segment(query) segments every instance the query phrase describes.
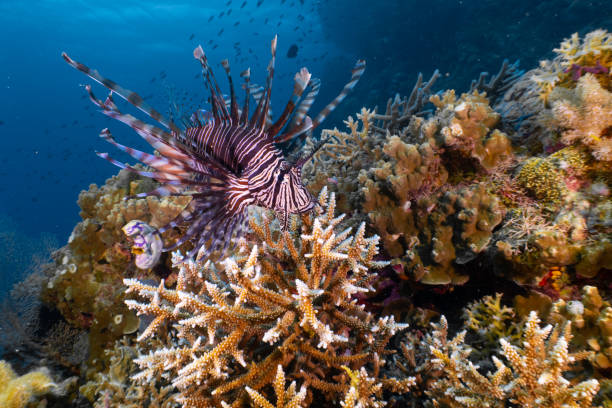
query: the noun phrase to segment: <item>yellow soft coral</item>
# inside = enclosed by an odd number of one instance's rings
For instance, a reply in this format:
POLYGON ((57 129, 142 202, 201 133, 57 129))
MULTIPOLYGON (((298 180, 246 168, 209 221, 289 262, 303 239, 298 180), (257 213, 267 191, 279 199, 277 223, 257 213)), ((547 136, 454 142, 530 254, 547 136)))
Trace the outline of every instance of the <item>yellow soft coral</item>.
POLYGON ((54 384, 52 380, 44 370, 34 371, 19 377, 12 369, 10 365, 3 359, 0 363, 0 407, 5 408, 23 408, 34 397, 45 394, 53 388, 54 384))

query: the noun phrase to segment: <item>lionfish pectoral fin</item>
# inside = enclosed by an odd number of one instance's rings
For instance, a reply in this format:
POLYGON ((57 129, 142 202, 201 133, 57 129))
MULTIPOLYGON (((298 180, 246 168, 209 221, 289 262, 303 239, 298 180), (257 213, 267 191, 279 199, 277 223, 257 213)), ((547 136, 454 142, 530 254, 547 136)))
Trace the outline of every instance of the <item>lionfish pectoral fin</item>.
POLYGON ((352 70, 352 75, 350 80, 344 87, 338 96, 327 105, 316 117, 313 122, 313 129, 317 127, 321 124, 324 120, 338 105, 352 90, 356 85, 365 70, 366 65, 365 60, 358 60, 352 70))
POLYGON ((313 123, 310 117, 306 116, 302 123, 296 127, 292 130, 280 135, 278 138, 274 139, 274 143, 283 143, 296 138, 304 134, 309 131, 313 128, 313 123))

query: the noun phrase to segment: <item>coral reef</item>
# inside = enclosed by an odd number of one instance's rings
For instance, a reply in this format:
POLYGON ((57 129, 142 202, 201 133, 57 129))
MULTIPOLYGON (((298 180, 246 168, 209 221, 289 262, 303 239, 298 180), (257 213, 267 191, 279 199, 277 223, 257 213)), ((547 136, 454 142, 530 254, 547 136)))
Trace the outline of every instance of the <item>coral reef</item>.
MULTIPOLYGON (((319 196, 320 214, 303 216, 300 226, 293 219, 290 231, 281 232, 271 226, 270 219, 263 213, 258 222, 254 213, 250 223, 254 231, 254 244, 241 244, 244 254, 228 258, 221 264, 195 262, 191 260, 182 260, 179 254, 174 255, 175 265, 180 268, 176 289, 167 289, 163 280, 157 288, 133 279, 124 280, 130 292, 135 292, 146 301, 127 300, 125 304, 142 315, 152 315, 154 319, 139 337, 141 341, 166 330, 177 332, 170 337, 182 340, 141 355, 136 360, 142 371, 133 378, 146 382, 161 376, 170 380, 180 393, 179 401, 186 407, 217 405, 222 401, 240 404, 247 396, 244 386, 261 393, 273 380, 273 368, 282 365, 290 379, 301 377, 308 389, 306 401, 313 401, 313 389, 320 391, 329 401, 350 390, 350 382, 343 366, 358 368, 370 363, 376 371, 388 340, 406 325, 395 323, 392 317, 376 318, 357 304, 353 294, 370 291, 368 283, 375 277, 369 270, 384 265, 373 259, 377 252, 378 237, 366 238, 363 223, 352 237, 349 229, 338 231, 337 226, 344 216, 334 217, 335 197, 324 189, 319 196)), ((411 383, 409 379, 388 378, 383 375, 377 379, 383 387, 404 392, 411 383)))
POLYGON ((248 232, 227 251, 206 259, 183 257, 193 247, 188 242, 170 256, 162 252, 162 241, 171 243, 184 232, 178 227, 160 233, 156 230, 182 212, 191 199, 179 196, 133 198, 156 187, 156 183, 126 171, 80 194, 81 219, 64 247, 54 253, 52 262, 18 285, 0 313, 1 356, 21 374, 40 366, 49 367, 18 377, 6 362, 0 362, 0 406, 13 406, 176 407, 428 407, 612 407, 612 89, 612 36, 598 29, 582 37, 574 35, 555 50, 556 57, 523 75, 516 64, 504 63, 496 75, 481 74, 465 94, 449 90, 433 93, 433 86, 447 80, 437 69, 427 82, 420 74, 408 96, 389 99, 383 113, 365 107, 345 121, 346 130, 327 129, 306 139, 306 149, 317 149, 312 161, 304 165, 303 178, 318 201, 312 213, 290 216, 283 228, 271 211, 250 207, 248 232), (72 389, 58 397, 60 378, 68 378, 72 389))
MULTIPOLYGON (((118 175, 111 178, 101 188, 91 185, 89 190, 81 193, 78 202, 83 220, 74 228, 67 245, 55 254, 55 272, 48 280, 42 296, 44 301, 58 309, 67 322, 77 327, 89 330, 91 360, 104 359, 104 349, 126 333, 134 332, 138 327, 138 318, 124 304, 125 296, 122 281, 123 277, 137 274, 142 276, 144 272, 138 272, 133 261, 137 255, 130 252, 130 246, 121 229, 127 222, 138 219, 156 227, 162 226, 176 216, 187 203, 188 197, 148 197, 144 199, 124 199, 129 196, 154 189, 153 183, 126 171, 121 171, 118 175)), ((176 232, 169 232, 167 238, 172 239, 176 232)))
POLYGON ((570 321, 573 327, 577 329, 571 344, 577 347, 593 350, 593 355, 588 359, 600 375, 609 377, 609 373, 612 366, 612 308, 611 303, 602 299, 597 288, 589 285, 582 287, 580 300, 565 301, 561 299, 554 303, 550 319, 559 323, 570 321))
POLYGON ((361 170, 359 178, 364 199, 362 206, 375 230, 381 235, 383 246, 391 256, 401 259, 417 280, 431 284, 464 283, 468 277, 456 271, 455 265, 469 262, 490 243, 492 229, 504 218, 505 208, 500 199, 478 180, 479 175, 485 175, 511 158, 512 154, 509 141, 503 133, 491 129, 498 121, 499 115, 490 108, 485 97, 477 93, 465 94, 458 98, 450 91, 443 95, 430 98, 437 108, 436 114, 427 120, 414 116, 404 138, 395 135, 387 137, 383 149, 383 157, 368 170, 361 170))
POLYGON ((118 407, 129 408, 139 408, 144 406, 152 408, 163 408, 178 407, 172 394, 175 388, 168 384, 164 384, 160 381, 152 381, 144 383, 137 383, 131 377, 137 374, 139 370, 134 360, 138 357, 138 353, 152 348, 154 344, 147 344, 143 343, 136 345, 134 340, 126 337, 116 341, 114 347, 106 350, 108 366, 94 374, 92 379, 80 387, 80 393, 93 403, 94 408, 118 407))
POLYGON ((599 29, 588 33, 581 40, 577 32, 569 38, 564 40, 554 51, 556 55, 554 59, 542 61, 539 69, 532 74, 532 79, 537 83, 541 90, 541 96, 546 101, 554 88, 574 88, 582 76, 588 74, 596 75, 598 81, 604 89, 612 90, 612 82, 609 74, 612 67, 612 35, 605 30, 599 29))
POLYGON ((17 375, 6 361, 0 360, 0 406, 4 408, 25 408, 28 403, 32 400, 51 391, 55 385, 49 375, 44 369, 33 371, 22 376, 17 375))

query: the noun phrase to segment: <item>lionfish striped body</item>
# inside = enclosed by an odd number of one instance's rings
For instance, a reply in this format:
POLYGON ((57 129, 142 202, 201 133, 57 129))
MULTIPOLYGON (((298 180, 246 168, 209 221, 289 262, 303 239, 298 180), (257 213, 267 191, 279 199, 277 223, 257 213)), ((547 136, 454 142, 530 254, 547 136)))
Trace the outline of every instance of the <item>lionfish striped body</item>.
POLYGON ((234 236, 243 235, 248 205, 259 205, 273 210, 282 216, 282 225, 286 227, 289 214, 303 213, 313 209, 314 200, 301 181, 301 167, 312 155, 302 156, 294 163, 287 162, 278 145, 311 133, 354 87, 365 69, 365 62, 361 59, 354 67, 351 80, 337 97, 313 120, 307 114, 319 89, 319 81, 303 68, 296 74, 293 94, 279 118, 272 123, 269 114, 276 48, 276 36, 272 42, 272 56, 269 66, 266 86, 262 89, 250 83, 250 69, 242 73, 246 96, 243 107, 239 110, 227 59, 222 62, 227 75, 230 88, 230 101, 225 101, 201 46, 194 49, 194 56, 202 65, 204 82, 211 95, 212 116, 205 116, 199 109, 189 119, 186 128, 182 129, 145 103, 140 96, 103 77, 97 72, 63 54, 64 60, 110 90, 109 97, 103 102, 95 97, 90 86, 86 87, 91 100, 102 109, 103 113, 130 126, 160 154, 153 155, 127 147, 115 141, 108 129, 101 131, 101 137, 118 148, 150 167, 153 171, 142 171, 113 159, 106 153, 96 153, 119 167, 156 180, 162 185, 151 192, 139 194, 135 197, 178 195, 191 195, 192 201, 172 222, 159 229, 160 234, 173 227, 184 227, 184 233, 175 244, 164 247, 164 251, 171 251, 190 239, 194 242, 194 249, 187 254, 189 258, 202 249, 201 256, 205 256, 218 249, 226 249, 234 236), (114 92, 161 124, 164 129, 153 126, 120 111, 112 99, 114 92), (252 96, 257 103, 253 114, 249 117, 249 100, 252 96))

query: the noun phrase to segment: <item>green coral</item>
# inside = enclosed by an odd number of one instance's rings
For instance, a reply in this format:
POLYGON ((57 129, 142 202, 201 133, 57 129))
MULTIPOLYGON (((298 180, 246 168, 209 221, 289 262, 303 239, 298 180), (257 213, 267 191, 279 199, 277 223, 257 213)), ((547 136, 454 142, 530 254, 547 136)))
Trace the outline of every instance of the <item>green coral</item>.
POLYGON ((514 310, 510 307, 501 304, 503 293, 496 293, 495 296, 486 296, 481 299, 470 304, 466 307, 464 316, 465 320, 465 325, 468 329, 477 333, 480 337, 485 339, 487 346, 493 350, 498 343, 500 339, 505 338, 514 344, 518 343, 520 336, 520 328, 516 324, 516 318, 514 310))

